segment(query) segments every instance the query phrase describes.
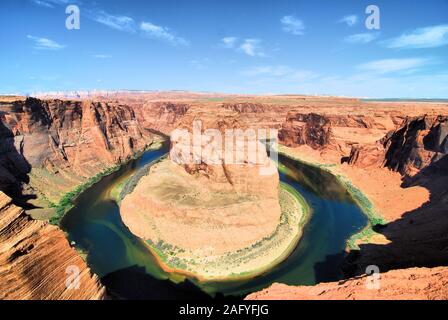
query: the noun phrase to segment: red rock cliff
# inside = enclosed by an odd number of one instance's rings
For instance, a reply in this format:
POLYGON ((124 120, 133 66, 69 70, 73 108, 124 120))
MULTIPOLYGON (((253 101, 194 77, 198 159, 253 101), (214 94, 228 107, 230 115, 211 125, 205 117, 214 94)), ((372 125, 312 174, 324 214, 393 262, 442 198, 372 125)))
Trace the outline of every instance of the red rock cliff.
POLYGON ((33 192, 43 195, 51 201, 57 203, 61 196, 89 178, 108 168, 131 158, 135 153, 144 149, 152 140, 152 135, 141 127, 132 108, 118 103, 110 103, 83 101, 40 100, 31 98, 10 103, 1 103, 2 134, 1 138, 5 146, 0 157, 0 169, 3 173, 1 183, 5 189, 17 189, 17 185, 24 182, 29 184, 33 192), (29 172, 29 181, 22 177, 29 172))
POLYGON ((67 299, 81 300, 90 299, 101 299, 105 297, 105 289, 100 283, 98 278, 90 272, 86 264, 77 253, 69 244, 63 232, 56 227, 44 222, 34 220, 26 214, 24 210, 12 204, 12 199, 0 192, 0 299, 32 299, 39 300, 46 299, 50 300, 67 299), (69 285, 74 283, 69 280, 70 272, 74 268, 79 271, 79 287, 69 285))

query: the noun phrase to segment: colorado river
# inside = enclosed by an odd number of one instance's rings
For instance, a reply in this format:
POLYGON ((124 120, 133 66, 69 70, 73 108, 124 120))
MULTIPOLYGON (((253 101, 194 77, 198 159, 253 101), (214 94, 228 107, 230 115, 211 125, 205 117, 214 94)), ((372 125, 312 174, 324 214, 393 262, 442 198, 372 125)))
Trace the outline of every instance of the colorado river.
POLYGON ((312 209, 312 213, 299 244, 288 258, 265 274, 252 279, 229 282, 213 282, 203 283, 175 274, 167 274, 160 268, 145 242, 134 236, 121 221, 118 205, 110 197, 111 190, 124 179, 132 175, 141 167, 158 159, 167 152, 167 143, 161 149, 144 153, 142 157, 125 165, 118 171, 106 177, 80 195, 74 202, 75 207, 67 213, 61 222, 61 226, 68 234, 69 241, 74 242, 78 248, 87 253, 87 261, 92 271, 98 275, 111 294, 117 298, 140 299, 206 298, 213 295, 240 296, 265 288, 275 281, 292 285, 310 285, 320 282, 340 279, 339 267, 347 240, 350 236, 359 231, 367 224, 367 219, 348 193, 335 177, 325 171, 298 162, 282 156, 278 159, 285 169, 280 174, 280 179, 300 192, 312 209))

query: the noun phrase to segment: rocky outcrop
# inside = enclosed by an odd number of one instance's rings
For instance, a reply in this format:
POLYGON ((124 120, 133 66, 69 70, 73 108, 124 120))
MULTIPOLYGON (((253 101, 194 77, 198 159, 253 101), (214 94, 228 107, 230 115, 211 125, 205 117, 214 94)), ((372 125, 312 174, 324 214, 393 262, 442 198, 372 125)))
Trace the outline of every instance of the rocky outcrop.
POLYGON ((308 145, 315 149, 321 148, 330 144, 330 140, 332 136, 330 119, 321 115, 310 113, 312 114, 297 114, 288 116, 286 121, 279 133, 279 141, 287 146, 292 147, 299 145, 308 145))
POLYGON ((355 166, 362 168, 375 167, 381 167, 384 163, 385 151, 384 147, 380 144, 376 143, 371 145, 354 145, 351 150, 350 155, 346 159, 342 159, 341 162, 346 162, 350 165, 355 166))
POLYGON ((415 268, 391 271, 379 275, 376 286, 373 278, 365 275, 352 279, 329 283, 322 283, 315 286, 290 286, 282 284, 275 284, 265 290, 251 294, 245 299, 250 300, 448 300, 448 268, 441 267, 432 269, 424 268, 415 268))
POLYGON ((265 105, 258 103, 224 103, 222 106, 224 109, 229 110, 236 112, 240 114, 253 113, 264 113, 269 107, 265 105))
POLYGON ((394 130, 389 132, 381 139, 374 143, 353 145, 349 156, 342 161, 351 165, 363 168, 372 167, 380 167, 384 166, 405 176, 412 177, 430 164, 439 160, 448 153, 448 116, 421 116, 408 118, 394 130))
POLYGON ((323 152, 333 152, 340 157, 349 157, 351 150, 353 146, 357 147, 369 144, 373 144, 384 136, 390 130, 395 128, 393 117, 386 115, 347 115, 335 114, 297 113, 293 112, 288 115, 284 124, 279 132, 279 142, 289 147, 295 147, 303 145, 307 145, 316 150, 323 152))
POLYGON ((74 249, 70 247, 63 232, 56 227, 41 221, 35 221, 20 208, 14 205, 11 198, 0 192, 0 299, 27 299, 44 300, 72 299, 76 300, 93 299, 101 299, 105 297, 105 289, 100 283, 98 278, 90 272, 86 264, 74 249))
POLYGON ((2 170, 2 190, 8 192, 9 189, 14 188, 21 182, 26 182, 33 192, 42 195, 56 204, 62 195, 88 179, 106 169, 131 158, 135 153, 144 149, 152 140, 152 135, 140 126, 134 111, 131 107, 117 103, 111 103, 82 101, 42 100, 31 98, 24 100, 2 103, 1 125, 3 146, 0 158, 0 170, 2 170), (23 177, 28 174, 29 181, 23 177))
MULTIPOLYGON (((375 231, 387 240, 386 244, 373 242, 359 245, 360 249, 349 254, 343 267, 345 274, 349 276, 362 274, 368 265, 377 265, 382 273, 390 270, 414 267, 435 267, 448 265, 448 191, 446 187, 448 183, 448 155, 444 155, 441 159, 430 164, 411 177, 407 176, 403 178, 402 187, 411 189, 415 187, 422 187, 428 191, 429 199, 420 206, 405 212, 399 218, 384 225, 374 227, 375 231)), ((394 205, 400 205, 401 198, 396 197, 394 205)))
POLYGON ((11 196, 21 197, 23 184, 29 182, 28 174, 31 170, 31 166, 25 159, 23 155, 23 146, 24 142, 22 138, 16 138, 10 130, 0 121, 0 189, 11 196))
POLYGON ((385 166, 404 175, 413 176, 433 162, 438 161, 444 155, 448 154, 448 116, 424 116, 406 119, 403 125, 385 140, 384 145, 386 150, 385 159, 385 166))
POLYGON ((231 190, 245 193, 256 194, 262 197, 276 197, 278 189, 278 173, 266 153, 266 147, 257 140, 269 137, 269 130, 263 133, 252 129, 235 117, 231 116, 219 118, 200 118, 186 116, 178 126, 177 133, 171 137, 170 159, 185 169, 189 174, 209 179, 212 183, 211 187, 217 190, 231 190), (262 175, 263 168, 267 170, 272 169, 270 174, 262 175), (273 176, 273 181, 267 178, 273 176))
POLYGON ((149 102, 147 103, 134 105, 133 109, 137 116, 138 121, 143 127, 158 131, 168 135, 176 127, 183 116, 187 113, 190 108, 190 105, 186 103, 166 102, 149 102))
POLYGON ((158 246, 157 250, 163 250, 166 246, 177 248, 172 252, 179 252, 172 260, 170 266, 185 266, 181 268, 203 279, 227 278, 233 275, 264 270, 273 261, 278 261, 297 237, 295 233, 290 237, 281 238, 288 232, 276 232, 281 222, 281 210, 279 198, 279 176, 276 167, 267 155, 266 147, 257 140, 256 132, 247 128, 235 118, 209 119, 198 121, 187 116, 171 137, 171 149, 169 158, 152 166, 148 175, 142 177, 132 192, 124 197, 121 203, 120 212, 123 221, 132 233, 158 246), (258 254, 253 252, 259 247, 264 248, 258 254), (272 238, 273 246, 267 244, 272 238))

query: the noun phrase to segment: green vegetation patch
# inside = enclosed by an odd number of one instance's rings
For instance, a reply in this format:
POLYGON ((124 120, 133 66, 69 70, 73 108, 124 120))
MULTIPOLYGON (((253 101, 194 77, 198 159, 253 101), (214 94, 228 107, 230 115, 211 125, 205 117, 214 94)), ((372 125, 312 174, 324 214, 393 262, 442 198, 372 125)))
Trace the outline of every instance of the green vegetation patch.
MULTIPOLYGON (((161 148, 164 142, 158 140, 145 147, 142 151, 134 153, 131 159, 125 162, 120 163, 114 166, 108 168, 97 174, 86 182, 79 185, 73 190, 63 195, 60 201, 56 204, 52 202, 47 199, 49 204, 49 208, 53 208, 55 211, 54 215, 50 217, 49 222, 54 225, 58 225, 63 217, 69 210, 73 208, 73 200, 89 188, 100 181, 104 177, 109 175, 117 171, 124 165, 128 163, 133 160, 137 159, 143 155, 143 153, 149 150, 156 150, 161 148)), ((122 193, 120 186, 111 191, 116 196, 122 193)), ((123 181, 123 183, 123 189, 125 186, 123 181)))
POLYGON ((58 225, 60 221, 63 217, 73 206, 73 200, 83 192, 95 184, 99 182, 102 178, 111 174, 115 172, 120 169, 121 165, 117 165, 112 167, 108 168, 91 178, 86 182, 80 185, 73 190, 65 194, 61 199, 58 204, 50 203, 49 207, 55 209, 55 214, 50 218, 49 222, 54 225, 58 225))

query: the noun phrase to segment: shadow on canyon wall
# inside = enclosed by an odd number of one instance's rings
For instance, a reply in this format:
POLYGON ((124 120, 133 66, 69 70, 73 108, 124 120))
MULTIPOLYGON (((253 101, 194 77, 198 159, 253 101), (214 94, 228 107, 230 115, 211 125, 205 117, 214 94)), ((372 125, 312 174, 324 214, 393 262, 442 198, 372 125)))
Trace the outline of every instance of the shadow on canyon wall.
POLYGON ((382 273, 395 269, 418 267, 448 266, 448 155, 444 155, 441 159, 424 168, 415 177, 403 179, 402 187, 420 186, 426 188, 430 193, 430 199, 420 207, 404 214, 400 219, 384 225, 378 225, 374 227, 375 231, 385 236, 390 243, 384 244, 362 244, 359 251, 353 251, 347 256, 343 265, 343 270, 346 277, 356 276, 365 273, 366 267, 370 265, 377 265, 382 273))
MULTIPOLYGON (((14 136, 13 132, 0 120, 0 190, 13 199, 13 203, 25 209, 37 208, 33 205, 28 203, 29 200, 37 198, 35 197, 37 196, 24 194, 22 186, 29 183, 29 177, 28 175, 31 171, 31 165, 25 158, 22 153, 23 143, 23 136, 14 136)), ((0 119, 4 115, 0 113, 0 119)))
MULTIPOLYGON (((176 284, 168 280, 158 280, 147 274, 144 267, 132 266, 127 268, 116 271, 107 275, 101 279, 102 284, 108 289, 108 293, 111 299, 150 300, 210 300, 214 299, 201 290, 189 280, 176 284)), ((220 300, 224 299, 229 300, 234 300, 238 298, 234 297, 224 298, 222 295, 218 294, 214 298, 220 300)))
POLYGON ((340 268, 330 268, 327 266, 341 266, 344 261, 344 259, 347 255, 345 251, 340 251, 342 252, 332 255, 327 255, 324 261, 316 263, 314 266, 315 277, 316 283, 331 282, 339 280, 344 278, 344 274, 340 268))

